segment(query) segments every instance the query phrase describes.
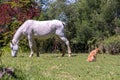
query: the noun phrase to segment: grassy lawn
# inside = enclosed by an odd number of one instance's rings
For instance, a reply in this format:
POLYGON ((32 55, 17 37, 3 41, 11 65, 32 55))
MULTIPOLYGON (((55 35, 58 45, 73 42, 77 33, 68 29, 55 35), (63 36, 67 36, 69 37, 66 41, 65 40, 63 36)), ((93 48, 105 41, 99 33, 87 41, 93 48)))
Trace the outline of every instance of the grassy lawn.
POLYGON ((92 62, 90 63, 86 61, 88 54, 73 54, 73 57, 67 57, 67 53, 65 56, 66 57, 61 57, 60 58, 61 54, 41 54, 40 57, 35 57, 35 55, 31 58, 28 57, 29 54, 28 53, 24 53, 22 54, 18 53, 18 57, 14 58, 12 58, 10 54, 6 54, 2 55, 2 62, 5 67, 10 67, 15 69, 15 74, 17 77, 16 79, 12 77, 5 75, 2 80, 119 80, 120 78, 120 55, 116 55, 100 54, 97 55, 97 62, 92 62))

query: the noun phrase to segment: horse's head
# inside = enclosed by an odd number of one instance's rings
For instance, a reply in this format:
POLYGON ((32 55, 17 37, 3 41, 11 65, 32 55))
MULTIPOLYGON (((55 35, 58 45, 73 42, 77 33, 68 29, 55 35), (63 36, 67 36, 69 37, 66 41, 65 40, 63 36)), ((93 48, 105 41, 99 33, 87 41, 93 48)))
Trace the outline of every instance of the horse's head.
POLYGON ((11 41, 10 45, 11 51, 11 53, 12 57, 16 57, 17 56, 18 48, 18 44, 16 44, 11 41))

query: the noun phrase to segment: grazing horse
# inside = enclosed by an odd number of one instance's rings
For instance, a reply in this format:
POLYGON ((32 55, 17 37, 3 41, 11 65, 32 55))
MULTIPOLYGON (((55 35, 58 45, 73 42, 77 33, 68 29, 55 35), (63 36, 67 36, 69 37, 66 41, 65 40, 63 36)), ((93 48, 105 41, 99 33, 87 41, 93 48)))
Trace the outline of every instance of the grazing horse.
MULTIPOLYGON (((64 32, 64 25, 65 23, 61 21, 57 20, 40 21, 32 20, 28 20, 26 21, 19 27, 14 36, 11 42, 10 43, 11 50, 11 54, 13 57, 17 56, 18 46, 19 41, 24 34, 27 38, 28 38, 30 50, 31 50, 29 57, 32 57, 34 52, 38 55, 36 56, 39 56, 39 53, 36 46, 35 39, 36 38, 41 39, 39 40, 44 40, 52 37, 56 35, 67 45, 68 53, 69 58, 71 55, 71 51, 68 39, 65 37, 64 32)), ((62 55, 64 56, 64 52, 62 55)))

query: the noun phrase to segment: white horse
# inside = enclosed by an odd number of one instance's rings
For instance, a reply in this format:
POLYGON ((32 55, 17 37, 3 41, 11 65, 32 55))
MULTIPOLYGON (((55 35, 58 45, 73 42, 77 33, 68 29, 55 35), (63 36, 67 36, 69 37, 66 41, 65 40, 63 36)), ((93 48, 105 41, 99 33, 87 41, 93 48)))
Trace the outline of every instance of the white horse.
MULTIPOLYGON (((28 20, 26 21, 19 27, 14 36, 11 42, 10 43, 11 51, 11 55, 14 57, 18 56, 17 55, 18 47, 18 43, 21 38, 23 35, 27 36, 29 42, 29 46, 31 51, 29 57, 32 57, 34 52, 38 54, 36 55, 39 56, 39 53, 36 46, 35 39, 36 38, 38 38, 42 40, 50 38, 53 36, 57 35, 67 46, 68 51, 68 55, 70 58, 71 54, 71 50, 69 45, 69 41, 67 39, 64 35, 64 25, 65 23, 61 21, 57 20, 40 21, 33 20, 28 20)), ((63 54, 62 54, 63 56, 65 55, 63 54)))

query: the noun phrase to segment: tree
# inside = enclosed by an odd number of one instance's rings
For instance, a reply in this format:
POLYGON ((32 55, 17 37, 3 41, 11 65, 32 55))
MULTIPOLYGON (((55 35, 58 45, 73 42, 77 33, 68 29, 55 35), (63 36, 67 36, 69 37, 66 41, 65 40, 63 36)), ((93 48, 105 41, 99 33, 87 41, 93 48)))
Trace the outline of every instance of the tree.
POLYGON ((3 2, 0 4, 0 31, 1 31, 0 33, 2 38, 0 42, 0 44, 1 46, 6 45, 9 41, 10 39, 11 41, 12 36, 15 32, 16 30, 25 20, 30 19, 31 19, 40 15, 40 10, 36 3, 33 2, 29 0, 23 1, 25 0, 9 0, 11 1, 3 2))
MULTIPOLYGON (((38 14, 34 14, 34 10, 37 11, 33 6, 36 6, 36 4, 32 4, 28 2, 31 0, 26 0, 29 1, 24 3, 27 3, 23 5, 24 1, 23 0, 19 0, 21 4, 20 4, 13 2, 14 3, 9 3, 10 7, 12 5, 14 7, 11 7, 14 13, 11 13, 6 15, 8 19, 6 20, 3 19, 3 16, 1 17, 0 18, 4 20, 0 21, 0 24, 5 24, 10 25, 15 27, 10 27, 9 30, 13 30, 19 27, 16 27, 26 19, 34 18, 34 16, 38 16, 38 17, 34 19, 40 20, 44 20, 57 19, 65 21, 67 25, 66 24, 65 30, 66 34, 65 34, 69 40, 71 44, 71 46, 74 52, 80 52, 78 51, 85 52, 86 52, 91 49, 96 47, 99 43, 105 39, 115 35, 118 35, 119 37, 120 31, 120 25, 119 27, 120 21, 120 1, 118 0, 73 0, 76 2, 68 4, 66 2, 70 0, 34 0, 40 2, 35 2, 40 6, 43 11, 39 12, 41 13, 40 17, 38 14), (13 23, 7 23, 13 19, 13 23), (15 15, 15 16, 11 18, 10 14, 11 15, 15 15), (20 13, 14 11, 19 11, 21 12, 18 12, 20 13), (15 13, 18 13, 18 14, 15 14, 15 13), (17 5, 18 5, 20 6, 16 6, 17 5), (15 5, 16 7, 14 8, 15 5), (45 9, 42 8, 44 7, 45 9), (18 21, 17 23, 15 22, 18 21), (51 1, 53 2, 50 2, 51 1), (28 3, 30 4, 27 4, 28 3)), ((42 46, 46 49, 44 49, 46 52, 51 50, 51 47, 53 47, 54 43, 57 40, 53 39, 51 40, 45 41, 44 45, 42 46), (50 46, 49 48, 47 47, 50 46)), ((8 12, 7 11, 10 11, 9 9, 3 13, 0 13, 0 14, 4 14, 8 12)), ((3 32, 2 28, 0 31, 3 32)), ((37 13, 36 11, 35 13, 37 13)), ((13 32, 15 31, 11 31, 13 32)))

